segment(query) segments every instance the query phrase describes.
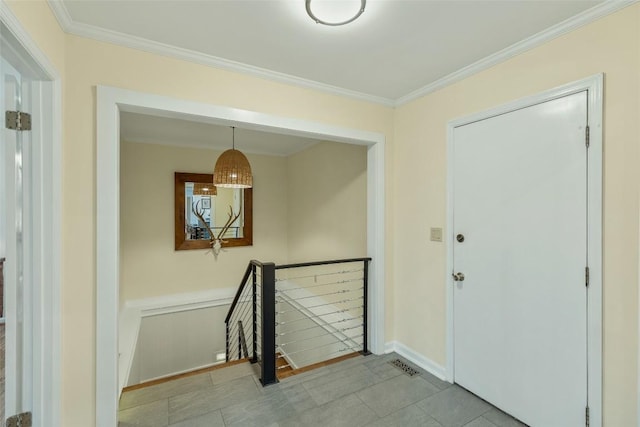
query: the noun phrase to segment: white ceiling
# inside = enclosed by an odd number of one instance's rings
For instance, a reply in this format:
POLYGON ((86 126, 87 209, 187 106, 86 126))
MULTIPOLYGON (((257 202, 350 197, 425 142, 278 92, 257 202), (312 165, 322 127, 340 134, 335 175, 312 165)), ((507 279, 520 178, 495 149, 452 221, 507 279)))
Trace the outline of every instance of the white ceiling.
MULTIPOLYGON (((181 119, 161 117, 129 112, 122 112, 120 116, 120 135, 122 140, 129 142, 146 143, 184 147, 212 149, 224 151, 232 147, 232 128, 226 126, 181 119)), ((235 133, 235 147, 243 152, 248 153, 282 156, 287 156, 309 147, 321 141, 315 139, 236 128, 235 133)))
POLYGON ((589 0, 537 1, 517 0, 488 1, 484 0, 368 0, 365 12, 357 21, 343 27, 328 27, 314 23, 306 14, 303 0, 157 0, 153 1, 51 0, 52 7, 65 31, 184 57, 202 54, 202 61, 279 80, 290 80, 331 90, 392 105, 401 99, 458 72, 517 43, 523 51, 531 45, 523 42, 543 41, 563 32, 557 29, 572 27, 565 20, 592 17, 596 12, 584 12, 603 1, 589 0), (546 30, 546 38, 540 36, 546 30))
MULTIPOLYGON (((365 12, 358 20, 346 26, 330 27, 317 24, 306 15, 304 0, 51 0, 50 4, 62 26, 68 32, 274 79, 394 105, 429 88, 433 89, 452 81, 469 69, 486 67, 620 7, 597 0, 501 0, 368 0, 365 12)), ((128 141, 225 150, 231 145, 231 129, 227 126, 173 118, 164 118, 128 112, 121 115, 121 138, 128 141)), ((237 148, 250 153, 287 156, 320 142, 314 139, 242 129, 236 129, 237 148)))

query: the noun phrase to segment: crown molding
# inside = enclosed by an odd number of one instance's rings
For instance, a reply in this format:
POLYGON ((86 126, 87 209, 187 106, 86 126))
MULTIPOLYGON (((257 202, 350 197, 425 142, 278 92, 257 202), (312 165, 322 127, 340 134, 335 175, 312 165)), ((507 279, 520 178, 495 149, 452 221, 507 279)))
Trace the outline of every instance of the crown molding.
POLYGON ((187 49, 177 47, 134 36, 73 21, 62 0, 48 0, 49 5, 63 30, 67 33, 100 41, 213 67, 287 84, 391 107, 398 107, 478 73, 576 29, 636 3, 640 0, 608 0, 534 35, 462 68, 395 100, 338 87, 331 85, 225 59, 187 49))
POLYGON ((71 28, 74 23, 63 1, 61 0, 48 0, 47 2, 49 6, 61 27, 65 32, 69 33, 69 29, 71 28))
POLYGON ((351 90, 307 79, 242 63, 191 50, 170 45, 123 33, 73 21, 63 1, 59 0, 48 0, 49 5, 61 26, 66 33, 152 53, 239 73, 290 85, 306 88, 390 107, 395 106, 395 100, 351 90))
POLYGON ((504 49, 477 61, 406 95, 396 100, 395 106, 398 107, 464 79, 543 44, 551 40, 638 2, 640 0, 608 0, 585 11, 504 49))

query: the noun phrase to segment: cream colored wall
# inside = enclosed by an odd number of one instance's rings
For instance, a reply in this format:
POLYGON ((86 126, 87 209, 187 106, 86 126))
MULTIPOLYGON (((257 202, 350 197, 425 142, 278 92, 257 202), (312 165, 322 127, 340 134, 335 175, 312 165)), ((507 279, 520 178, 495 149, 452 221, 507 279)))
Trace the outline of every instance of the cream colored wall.
POLYGON ((122 301, 166 295, 201 291, 219 288, 236 288, 250 259, 270 260, 279 263, 287 261, 287 219, 286 158, 282 157, 247 154, 254 175, 253 210, 254 232, 254 246, 225 248, 216 260, 210 250, 196 250, 174 251, 174 172, 211 173, 220 151, 159 145, 123 142, 121 146, 120 221, 120 266, 121 270, 120 297, 122 301))
POLYGON ((449 120, 495 106, 601 72, 605 72, 604 139, 604 389, 604 426, 636 426, 638 310, 638 196, 640 173, 638 166, 640 57, 640 4, 634 6, 556 39, 494 67, 397 109, 395 119, 394 161, 395 165, 394 276, 396 313, 394 324, 396 339, 441 364, 445 364, 445 244, 429 242, 428 227, 444 227, 446 220, 446 125, 449 120))
POLYGON ((323 142, 288 157, 287 161, 288 217, 288 258, 291 263, 332 259, 361 257, 367 256, 367 211, 367 147, 330 142, 323 142))
POLYGON ((64 125, 63 168, 62 335, 63 343, 62 426, 95 426, 95 85, 102 84, 193 100, 383 133, 387 137, 385 170, 387 195, 386 340, 399 340, 440 363, 444 362, 444 315, 445 245, 428 242, 428 226, 445 224, 445 124, 450 119, 497 105, 602 71, 606 73, 605 115, 604 250, 604 374, 605 426, 635 426, 637 331, 638 177, 638 143, 639 5, 632 7, 566 35, 465 80, 399 108, 394 114, 390 108, 291 86, 63 34, 44 1, 21 1, 8 3, 24 27, 56 67, 63 78, 64 125), (394 317, 394 306, 402 307, 394 317))

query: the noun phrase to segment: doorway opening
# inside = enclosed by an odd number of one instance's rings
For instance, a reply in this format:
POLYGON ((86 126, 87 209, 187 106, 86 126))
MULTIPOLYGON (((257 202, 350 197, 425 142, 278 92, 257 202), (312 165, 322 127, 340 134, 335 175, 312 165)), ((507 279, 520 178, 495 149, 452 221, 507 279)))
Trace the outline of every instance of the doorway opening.
POLYGON ((377 354, 384 352, 384 136, 378 133, 361 131, 307 121, 188 101, 108 87, 99 86, 97 92, 97 156, 100 160, 97 165, 97 291, 96 416, 100 423, 116 424, 119 390, 118 335, 119 233, 119 116, 121 112, 141 113, 161 117, 195 120, 222 125, 304 137, 320 138, 330 141, 367 145, 367 241, 368 255, 376 261, 372 264, 369 275, 370 291, 369 323, 371 332, 370 349, 377 354))

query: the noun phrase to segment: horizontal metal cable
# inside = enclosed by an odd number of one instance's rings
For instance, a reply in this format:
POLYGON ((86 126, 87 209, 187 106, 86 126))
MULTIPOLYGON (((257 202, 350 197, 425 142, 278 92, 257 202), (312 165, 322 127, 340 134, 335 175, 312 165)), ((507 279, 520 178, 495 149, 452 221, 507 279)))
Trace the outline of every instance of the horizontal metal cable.
POLYGON ((237 324, 237 320, 236 319, 236 324, 229 328, 229 337, 233 336, 233 335, 237 334, 238 328, 237 324))
MULTIPOLYGON (((357 319, 363 317, 362 315, 358 315, 348 319, 347 318, 332 322, 328 322, 324 325, 320 325, 316 324, 312 328, 322 327, 327 325, 331 325, 357 319)), ((276 326, 286 325, 297 322, 303 320, 307 320, 303 318, 304 319, 296 319, 291 321, 283 322, 276 322, 276 326)), ((295 331, 307 330, 311 328, 306 328, 305 328, 303 329, 299 329, 295 331)), ((292 331, 290 332, 286 332, 289 333, 294 332, 292 331)))
POLYGON ((235 339, 237 339, 238 335, 237 329, 236 331, 235 331, 229 335, 229 339, 230 345, 233 345, 235 343, 235 339))
POLYGON ((232 314, 229 319, 236 318, 238 317, 238 313, 239 313, 242 311, 244 311, 245 307, 250 306, 252 305, 250 301, 247 303, 243 303, 236 305, 236 306, 233 313, 232 314))
POLYGON ((237 313, 235 314, 237 315, 232 316, 230 320, 237 322, 237 320, 242 320, 246 318, 245 314, 246 314, 247 309, 243 307, 242 310, 237 313))
MULTIPOLYGON (((356 306, 343 309, 337 311, 310 316, 305 315, 305 317, 310 318, 312 318, 324 316, 332 314, 341 313, 365 307, 362 305, 360 306, 356 306)), ((299 309, 293 309, 295 310, 290 310, 280 311, 276 312, 276 315, 280 315, 288 313, 300 313, 303 311, 299 309)), ((334 305, 332 304, 324 304, 327 305, 334 305)))
POLYGON ((360 297, 356 297, 358 298, 353 298, 341 300, 339 301, 333 302, 330 304, 321 304, 313 306, 305 306, 304 308, 308 310, 315 308, 324 306, 329 305, 343 304, 344 303, 356 301, 360 301, 364 298, 360 297))
MULTIPOLYGON (((298 340, 291 341, 283 343, 279 343, 278 345, 283 346, 289 345, 295 343, 316 339, 320 337, 331 335, 333 335, 337 333, 342 333, 349 330, 360 329, 364 325, 359 325, 347 328, 344 328, 337 330, 334 333, 333 331, 311 337, 298 340)), ((279 335, 283 337, 284 334, 279 335)))
POLYGON ((250 301, 242 307, 241 312, 240 318, 245 318, 247 313, 251 313, 253 308, 252 306, 252 302, 250 301))
MULTIPOLYGON (((239 328, 236 327, 233 331, 230 332, 229 336, 231 341, 232 338, 237 338, 239 333, 239 328)), ((247 330, 245 327, 245 335, 251 335, 252 332, 247 334, 247 330)))
MULTIPOLYGON (((346 309, 329 313, 309 316, 303 315, 304 317, 289 320, 281 322, 276 322, 277 325, 284 325, 292 323, 295 321, 301 321, 307 319, 321 319, 325 316, 333 315, 343 313, 351 312, 353 309, 346 309)), ((359 317, 362 317, 362 313, 358 314, 354 314, 350 319, 355 319, 359 317)))
POLYGON ((348 279, 338 281, 320 284, 305 286, 300 285, 299 287, 286 289, 276 289, 276 293, 283 292, 290 292, 304 290, 311 288, 341 284, 351 283, 356 282, 360 282, 364 280, 364 277, 358 277, 360 278, 348 279))
POLYGON ((361 335, 354 337, 342 340, 337 340, 331 343, 326 344, 319 346, 296 351, 294 352, 288 352, 287 355, 291 355, 306 352, 313 350, 316 350, 325 347, 329 345, 333 345, 337 343, 343 343, 343 344, 353 340, 357 338, 363 337, 363 333, 361 335))
POLYGON ((243 314, 241 315, 245 315, 244 314, 247 310, 251 310, 253 305, 252 302, 252 300, 248 300, 248 301, 243 302, 243 304, 238 306, 240 307, 238 312, 243 314))
MULTIPOLYGON (((311 275, 291 277, 285 278, 276 278, 275 282, 290 280, 294 280, 310 278, 340 274, 344 274, 356 272, 360 272, 364 271, 362 267, 357 269, 347 270, 343 270, 334 272, 324 273, 319 273, 311 275)), ((306 267, 301 267, 304 268, 306 267)))
MULTIPOLYGON (((360 287, 360 288, 345 290, 347 289, 334 292, 322 294, 320 294, 304 297, 294 298, 290 298, 294 301, 297 301, 305 299, 322 297, 324 296, 335 295, 353 292, 364 289, 364 287, 360 287)), ((276 298, 276 302, 288 302, 288 301, 281 299, 276 298)))

